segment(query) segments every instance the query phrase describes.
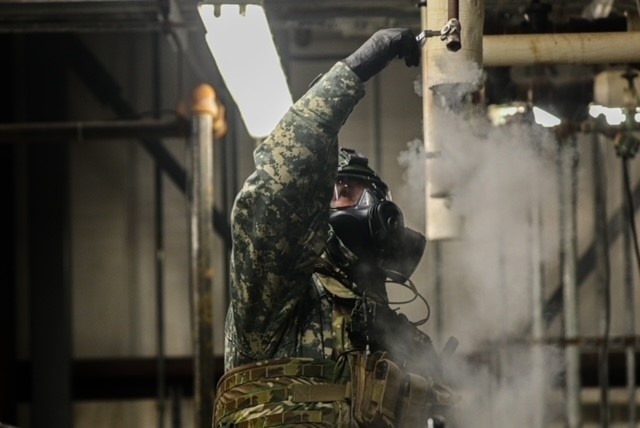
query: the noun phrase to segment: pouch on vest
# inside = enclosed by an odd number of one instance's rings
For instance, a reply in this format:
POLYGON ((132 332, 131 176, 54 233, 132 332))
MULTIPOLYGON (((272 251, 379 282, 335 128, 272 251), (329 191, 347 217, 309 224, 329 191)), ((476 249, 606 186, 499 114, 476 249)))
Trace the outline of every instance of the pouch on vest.
POLYGON ((352 390, 354 395, 354 417, 358 423, 373 427, 396 427, 402 408, 403 401, 399 398, 405 374, 396 363, 388 359, 385 352, 377 352, 368 356, 361 354, 356 358, 355 367, 355 373, 352 390))
POLYGON ((426 378, 417 374, 409 373, 388 358, 388 354, 384 352, 376 352, 367 357, 363 352, 356 356, 352 376, 352 404, 354 412, 354 417, 357 422, 368 427, 401 428, 413 428, 426 426, 428 418, 447 410, 460 398, 447 387, 431 378, 426 378))

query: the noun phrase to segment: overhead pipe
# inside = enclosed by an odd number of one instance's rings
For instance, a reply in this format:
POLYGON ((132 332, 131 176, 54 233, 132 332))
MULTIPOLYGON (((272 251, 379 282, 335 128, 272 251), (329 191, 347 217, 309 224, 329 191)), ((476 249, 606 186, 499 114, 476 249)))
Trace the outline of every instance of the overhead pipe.
MULTIPOLYGON (((441 157, 441 143, 437 134, 442 131, 436 122, 436 105, 439 95, 434 97, 434 93, 442 92, 451 84, 474 84, 474 82, 456 82, 456 70, 468 70, 468 64, 460 64, 465 61, 470 61, 481 67, 514 66, 528 66, 550 64, 596 64, 640 62, 640 32, 533 34, 482 36, 484 17, 484 1, 471 1, 458 4, 461 24, 461 51, 453 53, 436 37, 428 37, 424 45, 422 82, 424 90, 423 97, 424 140, 426 156, 426 238, 433 240, 453 238, 459 235, 463 219, 454 214, 450 187, 442 177, 447 175, 447 164, 441 157)), ((452 1, 439 1, 420 2, 422 34, 433 36, 435 31, 430 29, 438 28, 456 11, 452 1)))
POLYGON ((607 33, 575 33, 553 34, 520 34, 484 36, 482 41, 483 47, 483 59, 485 67, 512 66, 526 66, 552 64, 597 64, 620 63, 640 63, 640 32, 609 32, 607 33))

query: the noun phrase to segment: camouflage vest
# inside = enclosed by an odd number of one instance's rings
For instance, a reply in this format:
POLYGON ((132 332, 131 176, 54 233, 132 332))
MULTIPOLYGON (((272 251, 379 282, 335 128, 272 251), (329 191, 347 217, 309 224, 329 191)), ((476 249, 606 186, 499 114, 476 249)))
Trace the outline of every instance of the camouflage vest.
MULTIPOLYGON (((292 427, 296 426, 357 427, 426 427, 428 418, 435 407, 447 407, 453 404, 455 397, 448 388, 432 378, 427 378, 405 371, 384 352, 367 353, 363 350, 353 350, 346 330, 351 319, 345 305, 333 304, 332 319, 333 344, 337 360, 319 360, 307 358, 290 358, 264 361, 239 366, 227 372, 218 383, 214 414, 214 427, 292 427)), ((316 274, 314 278, 320 298, 341 301, 357 300, 358 296, 332 277, 316 274)))

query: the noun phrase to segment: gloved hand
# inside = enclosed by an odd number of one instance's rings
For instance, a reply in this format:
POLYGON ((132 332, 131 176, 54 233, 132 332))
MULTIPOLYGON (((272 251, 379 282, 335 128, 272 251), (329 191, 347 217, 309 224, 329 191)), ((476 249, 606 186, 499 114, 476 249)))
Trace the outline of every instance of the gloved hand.
POLYGON ((348 57, 343 62, 364 82, 383 69, 395 58, 404 58, 407 66, 418 66, 420 61, 420 47, 413 33, 409 29, 403 28, 393 28, 380 30, 375 33, 364 44, 348 57))

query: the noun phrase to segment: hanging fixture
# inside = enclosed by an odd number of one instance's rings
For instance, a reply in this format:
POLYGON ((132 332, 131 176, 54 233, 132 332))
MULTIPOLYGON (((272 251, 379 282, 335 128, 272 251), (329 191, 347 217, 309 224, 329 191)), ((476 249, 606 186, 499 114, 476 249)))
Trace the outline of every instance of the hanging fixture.
POLYGON ((229 1, 212 0, 201 2, 198 6, 198 10, 207 32, 206 40, 225 83, 238 107, 248 132, 253 138, 263 138, 269 134, 292 104, 292 99, 279 56, 277 52, 263 6, 262 1, 229 1))

